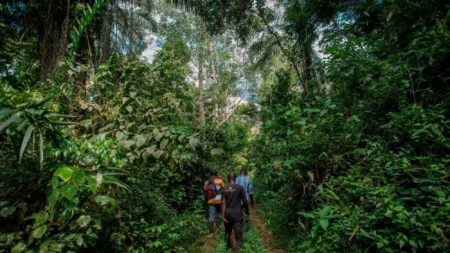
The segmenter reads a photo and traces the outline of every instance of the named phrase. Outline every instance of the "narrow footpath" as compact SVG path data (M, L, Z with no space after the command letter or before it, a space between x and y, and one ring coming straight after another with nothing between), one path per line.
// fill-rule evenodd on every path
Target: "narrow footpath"
M263 220L258 214L258 209L256 205L254 207L250 209L250 221L252 228L254 228L257 232L260 237L261 237L263 245L267 252L272 253L284 253L284 250L276 248L274 244L275 244L275 239L273 233L266 228L266 224Z
M244 244L240 252L243 253L284 253L284 250L275 247L275 239L273 233L267 229L266 225L262 218L258 214L258 208L256 204L254 207L250 209L250 224L247 230L244 235ZM231 252L226 250L224 230L222 225L215 235L209 235L205 236L201 245L195 249L192 250L192 252L210 253L222 253Z

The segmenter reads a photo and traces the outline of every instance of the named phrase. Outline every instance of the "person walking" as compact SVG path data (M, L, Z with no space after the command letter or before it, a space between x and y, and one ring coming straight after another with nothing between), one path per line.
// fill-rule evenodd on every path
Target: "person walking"
M222 196L221 193L222 190L225 185L221 177L216 174L218 173L214 171L210 174L210 178L205 182L203 187L205 192L208 208L208 214L209 230L211 234L217 230L221 223L222 218L221 211Z
M246 195L247 201L250 202L252 207L254 206L253 199L253 190L252 181L248 175L248 173L247 169L242 169L239 176L237 177L236 182L236 183L240 185L244 188Z
M225 230L226 241L227 245L227 249L232 249L231 238L231 234L233 230L235 234L236 242L235 252L239 252L239 248L243 245L243 223L244 219L243 208L246 208L248 211L248 203L246 195L244 188L236 183L236 176L233 172L228 175L228 185L224 187L222 194L223 195L222 202L222 211Z

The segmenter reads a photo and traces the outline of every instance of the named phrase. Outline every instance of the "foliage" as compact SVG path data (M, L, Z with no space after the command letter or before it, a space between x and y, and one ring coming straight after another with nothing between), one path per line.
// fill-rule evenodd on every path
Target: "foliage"
M21 1L5 0L0 6L0 252L186 252L205 233L202 183L212 169L224 174L244 168L254 169L255 194L268 224L275 232L281 245L294 252L448 252L450 200L448 168L450 164L449 70L447 61L450 57L449 6L446 1L266 1L172 1L184 8L153 1ZM253 229L246 233L244 252L264 252L260 239ZM153 56L150 63L139 57L150 37ZM217 251L225 251L222 239ZM156 19L162 29L156 32ZM155 6L157 15L150 12Z
M293 88L286 88L286 81L280 76L263 91L261 116L262 126L251 153L255 158L257 170L257 188L265 214L272 228L281 235L282 241L292 252L440 252L448 250L449 231L445 224L449 217L448 144L449 127L448 114L445 109L449 106L447 83L449 73L443 60L450 52L443 42L448 40L448 29L443 29L443 24L448 24L448 6L440 2L441 12L433 5L421 2L423 9L411 1L391 1L384 4L374 1L333 6L322 20L320 9L321 2L305 1L288 4L288 8L304 8L304 13L287 12L286 17L295 36L303 35L294 29L308 12L314 13L311 20L318 26L322 22L329 22L329 29L324 30L324 44L327 55L325 87L299 96ZM428 22L412 20L413 15Z

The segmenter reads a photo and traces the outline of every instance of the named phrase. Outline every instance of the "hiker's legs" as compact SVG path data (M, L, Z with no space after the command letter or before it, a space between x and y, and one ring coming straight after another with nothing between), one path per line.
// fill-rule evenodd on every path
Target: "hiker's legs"
M225 237L227 248L227 249L231 249L232 248L231 239L231 235L233 227L233 223L231 222L227 222L229 223L224 223L225 231Z
M221 205L215 205L216 209L216 214L217 230L220 227L222 219L221 210Z
M235 234L236 240L237 252L239 252L239 248L243 245L243 221L238 221L240 222L234 222L233 227Z
M250 208L248 204L243 206L242 205L242 210L243 210L245 215L249 216L250 211L249 210Z
M251 194L249 195L250 199L250 201L252 208L254 205L253 194Z
M209 208L207 194L204 194L204 207L205 213L207 220L209 217Z
M216 211L216 209L215 205L208 205L209 215L208 219L209 225L210 234L211 233L215 232L214 231L214 223Z

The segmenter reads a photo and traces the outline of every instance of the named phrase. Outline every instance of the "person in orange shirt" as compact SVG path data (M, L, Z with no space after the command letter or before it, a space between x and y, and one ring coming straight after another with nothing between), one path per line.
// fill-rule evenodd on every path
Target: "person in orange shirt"
M221 213L221 209L222 197L221 193L224 186L224 183L221 177L217 175L217 172L213 171L211 174L209 179L205 182L203 187L207 197L208 211L208 215L209 227L210 233L214 233L220 225L222 218ZM217 225L215 222L217 219Z

